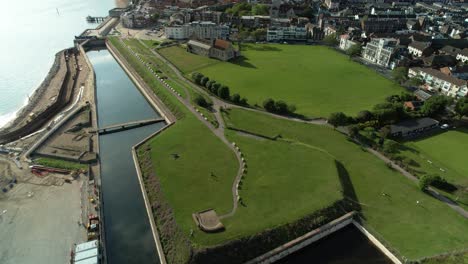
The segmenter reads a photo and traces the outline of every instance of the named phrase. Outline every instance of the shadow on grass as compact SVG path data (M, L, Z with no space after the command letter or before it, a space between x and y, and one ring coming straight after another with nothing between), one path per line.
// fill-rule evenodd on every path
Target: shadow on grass
M335 161L335 166L336 166L339 178L340 184L342 188L344 197L346 202L350 204L346 205L353 210L357 211L361 211L361 206L356 194L356 193L348 172L344 165L340 162L336 160Z
M248 59L244 57L239 57L231 61L231 63L239 66L248 68L252 68L256 69L257 67L253 64L249 62L248 63Z

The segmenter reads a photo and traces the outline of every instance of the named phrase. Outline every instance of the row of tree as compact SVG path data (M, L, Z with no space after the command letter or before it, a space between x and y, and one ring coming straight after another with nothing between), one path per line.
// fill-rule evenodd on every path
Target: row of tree
M283 115L288 115L293 114L296 110L296 106L292 104L288 104L284 101L280 100L276 101L270 98L267 98L263 103L263 107L266 111Z
M243 105L248 105L247 100L248 99L241 97L238 93L234 94L231 96L229 87L225 85L223 85L219 83L214 80L210 80L209 77L202 75L204 74L198 73L193 73L192 76L192 80L197 84L205 88L212 93L222 99L233 102L233 103Z
M225 13L240 17L242 16L255 15L269 15L270 8L266 5L262 4L250 4L246 2L236 4L230 8L226 9Z

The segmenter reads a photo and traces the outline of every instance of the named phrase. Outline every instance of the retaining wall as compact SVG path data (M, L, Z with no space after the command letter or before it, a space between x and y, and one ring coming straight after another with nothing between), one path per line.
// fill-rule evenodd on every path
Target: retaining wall
M353 222L353 217L355 213L354 211L342 216L330 222L287 243L268 252L267 253L249 261L245 264L252 264L257 263L266 264L273 263L303 248L308 246L314 242L335 232L339 230Z

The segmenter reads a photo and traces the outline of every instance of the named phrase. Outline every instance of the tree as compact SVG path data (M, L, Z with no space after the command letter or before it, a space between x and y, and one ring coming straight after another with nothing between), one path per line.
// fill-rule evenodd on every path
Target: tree
M393 140L388 139L384 141L383 147L383 151L387 153L394 153L398 151L399 147L399 143Z
M421 113L426 116L430 116L432 117L443 112L448 104L449 104L450 100L448 97L441 95L436 95L438 96L433 96L427 100L425 102L421 109Z
M205 76L201 78L200 84L201 86L205 86L206 84L209 80L209 78Z
M206 82L205 87L209 90L211 91L211 87L217 82L213 80L208 80L210 81Z
M218 93L218 91L221 86L222 85L218 83L214 83L211 87L210 90L213 94L217 95Z
M224 85L220 87L217 94L220 98L227 100L231 99L230 98L230 94L229 87L228 87Z
M362 48L362 46L358 44L354 44L356 45L352 45L350 48L349 47L347 51L346 49L346 53L350 58L360 56Z
M463 116L468 116L468 98L465 97L458 100L455 106L455 111L459 116L460 120Z
M257 5L253 5L251 11L252 15L260 15L264 16L269 15L270 10L269 6L262 4L255 4Z
M276 112L280 114L287 114L288 112L288 107L287 103L281 100L275 102L275 112Z
M192 74L192 78L195 83L199 84L201 83L201 79L205 76L203 74L196 72Z
M150 16L150 20L154 23L155 23L157 22L159 18L159 14L157 13L155 13Z
M331 34L327 36L325 36L325 38L323 40L324 43L331 46L335 46L339 43L337 39L336 34Z
M267 30L262 28L258 28L260 29L257 29L250 34L255 38L256 41L265 40L267 35Z
M423 79L422 78L418 76L419 77L413 77L409 79L409 82L408 80L410 86L413 86L418 87L424 84L425 83Z
M332 124L334 128L338 127L339 126L343 126L347 124L348 118L343 112L337 112L330 114L330 115L328 119L328 123Z
M194 102L198 105L205 108L209 106L209 104L204 97L198 94L194 99Z
M288 107L288 112L292 114L293 113L297 110L296 106L293 104L289 104Z
M311 22L314 17L314 10L312 8L308 7L307 7L303 10L302 15L304 17L310 18L309 19Z
M263 102L263 107L266 111L270 112L274 112L275 110L275 101L273 99L269 98L267 99Z
M396 67L392 72L393 79L399 83L400 84L401 84L408 79L407 75L408 73L408 69L405 67Z
M426 191L428 187L429 187L433 180L433 178L432 177L428 175L423 175L419 180L419 187L422 191Z
M244 105L248 105L248 100L244 97L243 96L240 100L239 104Z
M416 99L416 96L412 93L406 92L402 92L400 96L400 101L403 102L408 101L412 101Z
M364 111L360 111L357 116L357 120L360 122L366 122L372 120L373 116L371 112L367 110L362 110Z
M391 131L390 127L388 125L383 127L382 127L379 132L381 137L381 138L386 139L390 133Z
M237 104L241 103L240 102L240 98L241 98L239 94L237 92L235 95L234 93L231 97L231 101Z
M239 29L239 31L237 35L238 43L238 48L240 52L242 48L242 42L250 37L250 32L246 30L242 29Z
M350 125L348 128L348 132L350 137L355 138L358 136L359 132L359 127L356 125Z

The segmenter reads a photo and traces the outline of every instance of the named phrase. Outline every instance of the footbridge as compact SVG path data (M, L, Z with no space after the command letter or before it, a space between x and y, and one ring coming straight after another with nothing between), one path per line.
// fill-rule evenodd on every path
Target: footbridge
M156 119L151 119L135 121L118 124L108 126L100 128L95 131L100 135L109 134L131 129L148 125L161 122L165 122L165 118L154 118Z

